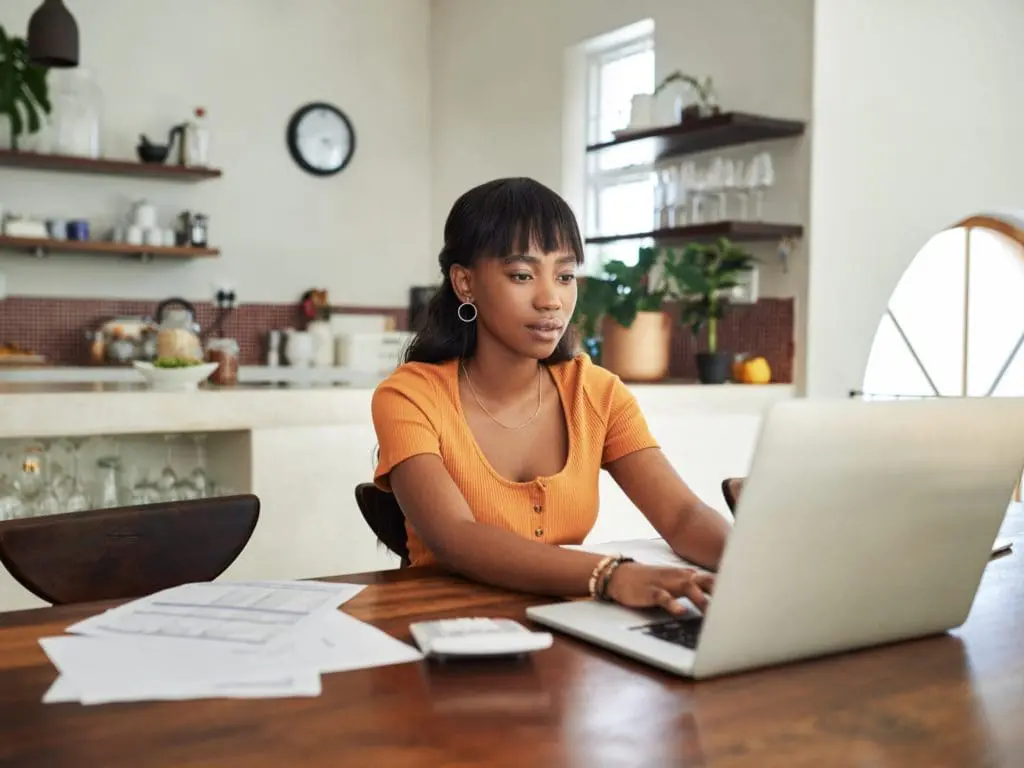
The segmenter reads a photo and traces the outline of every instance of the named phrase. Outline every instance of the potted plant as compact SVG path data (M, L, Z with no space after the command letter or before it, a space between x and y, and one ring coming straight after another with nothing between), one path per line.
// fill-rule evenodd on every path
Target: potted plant
M33 134L42 128L42 115L51 113L47 82L47 69L34 64L29 60L26 39L18 37L9 37L0 25L0 116L6 116L9 124L11 149L17 149L19 137L24 133Z
M730 308L728 291L741 284L740 278L755 267L756 261L752 255L725 239L709 244L689 244L680 252L673 252L665 260L665 269L675 286L675 295L681 302L680 321L689 328L697 340L702 329L707 329L706 345L704 350L697 353L696 358L699 379L702 383L711 384L723 383L730 377L733 359L732 353L718 349L718 322Z
M669 289L663 275L656 278L653 274L660 253L655 248L640 248L636 265L628 265L617 259L604 264L603 275L581 279L576 311L576 318L586 350L601 365L627 381L657 381L668 376L671 328L671 318L663 309L663 303L669 295Z

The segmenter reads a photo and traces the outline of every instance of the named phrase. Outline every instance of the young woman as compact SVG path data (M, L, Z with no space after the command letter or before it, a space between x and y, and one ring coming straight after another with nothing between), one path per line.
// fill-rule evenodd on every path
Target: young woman
M470 578L506 588L568 597L587 595L634 607L662 606L675 614L684 610L676 598L687 597L703 610L713 587L712 573L685 568L658 567L552 546L582 543L597 518L599 473L603 467L679 555L712 571L717 568L730 527L726 520L694 495L661 453L631 393L618 378L578 352L569 326L577 298L576 273L583 260L582 242L574 214L556 193L529 178L491 180L458 198L446 222L440 265L444 283L433 299L403 364L377 388L371 406L379 447L375 484L394 493L405 515L411 565L435 563Z

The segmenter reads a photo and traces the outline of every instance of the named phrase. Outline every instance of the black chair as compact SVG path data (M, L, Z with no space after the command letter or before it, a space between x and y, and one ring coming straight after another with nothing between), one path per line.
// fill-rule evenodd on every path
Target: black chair
M725 479L721 483L721 488L722 494L730 512L735 514L735 508L738 500L732 485L736 484L736 491L741 490L742 486L742 478L734 478L730 477Z
M407 567L409 563L409 554L404 515L394 495L378 488L372 483L361 483L355 487L355 497L363 518L381 543L400 558L401 567Z

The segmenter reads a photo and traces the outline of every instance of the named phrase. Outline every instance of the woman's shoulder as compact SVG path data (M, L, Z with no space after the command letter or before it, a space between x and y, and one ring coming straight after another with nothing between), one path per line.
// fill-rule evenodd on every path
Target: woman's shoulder
M432 390L440 384L446 383L452 376L453 366L451 360L440 363L406 362L401 364L384 379L378 383L377 389L428 389Z
M437 406L440 393L448 391L454 368L451 362L436 363L407 362L400 365L376 386L373 399L379 400L388 395L399 395L422 406Z
M580 353L571 359L551 366L552 373L572 389L584 392L590 397L602 400L619 386L621 382L618 376L607 369L595 364L587 353Z

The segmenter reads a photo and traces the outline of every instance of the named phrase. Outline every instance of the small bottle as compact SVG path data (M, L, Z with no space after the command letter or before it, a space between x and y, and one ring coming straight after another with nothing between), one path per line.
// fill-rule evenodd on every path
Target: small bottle
M280 342L281 336L279 330L274 329L269 331L268 336L268 345L266 363L268 367L278 367L280 364Z
M209 130L207 126L206 111L204 107L197 107L194 111L194 119L190 125L192 133L192 149L190 153L190 165L204 167L209 166Z

